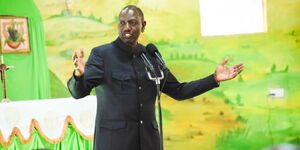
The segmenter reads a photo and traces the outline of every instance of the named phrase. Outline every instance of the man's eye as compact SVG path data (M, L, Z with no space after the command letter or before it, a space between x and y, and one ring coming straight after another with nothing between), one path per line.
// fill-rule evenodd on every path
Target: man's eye
M130 22L131 25L137 25L137 22L135 21Z
M123 21L120 22L121 25L125 25L125 22Z

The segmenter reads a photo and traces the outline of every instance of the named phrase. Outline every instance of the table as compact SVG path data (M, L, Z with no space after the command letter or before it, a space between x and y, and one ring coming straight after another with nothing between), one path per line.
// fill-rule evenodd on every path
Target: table
M84 138L89 140L93 140L97 102L95 96L88 96L81 99L76 100L73 98L61 98L57 99L35 100L21 101L6 103L0 103L0 142L3 146L7 147L11 142L12 138L17 135L23 143L28 143L33 130L34 128L50 143L54 144L60 141L63 137L67 130L69 124L71 124L80 135Z

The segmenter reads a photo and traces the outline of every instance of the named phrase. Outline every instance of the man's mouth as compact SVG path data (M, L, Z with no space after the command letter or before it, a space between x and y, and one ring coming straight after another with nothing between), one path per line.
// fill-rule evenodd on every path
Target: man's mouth
M125 33L124 36L125 38L129 38L132 37L132 34L128 33Z

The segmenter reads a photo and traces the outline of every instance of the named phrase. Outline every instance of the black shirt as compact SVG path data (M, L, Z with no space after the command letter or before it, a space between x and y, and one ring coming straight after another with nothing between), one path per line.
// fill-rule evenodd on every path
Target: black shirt
M114 42L93 48L86 64L84 75L78 79L73 76L68 82L68 87L70 92L74 98L81 98L88 95L92 88L96 87L97 103L97 110L94 140L94 150L159 150L159 137L158 126L155 117L156 86L154 82L149 79L145 69L142 59L134 54L132 48L123 43L121 39L117 38ZM162 91L173 98L179 100L188 99L198 95L218 86L212 74L205 78L190 82L180 84L171 72L165 78L165 84ZM146 55L155 66L159 66L147 53ZM157 72L159 74L158 68L156 67Z

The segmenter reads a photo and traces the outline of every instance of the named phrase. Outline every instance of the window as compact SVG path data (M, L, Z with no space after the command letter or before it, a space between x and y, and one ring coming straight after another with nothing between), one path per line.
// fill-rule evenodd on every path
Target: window
M201 30L202 36L217 36L224 35L243 34L250 33L267 32L266 24L265 5L265 0L199 0L200 10Z

